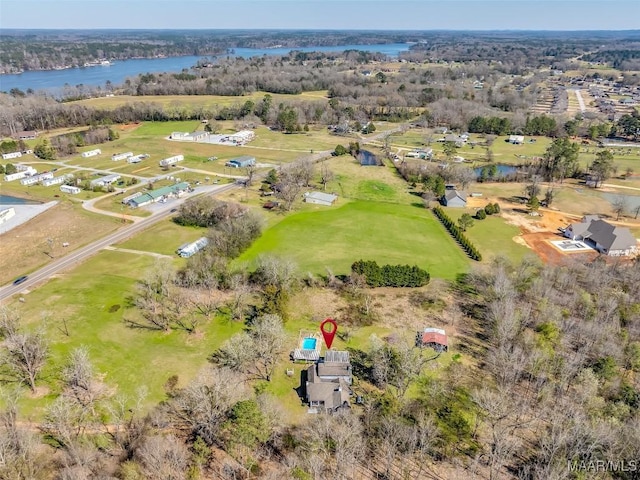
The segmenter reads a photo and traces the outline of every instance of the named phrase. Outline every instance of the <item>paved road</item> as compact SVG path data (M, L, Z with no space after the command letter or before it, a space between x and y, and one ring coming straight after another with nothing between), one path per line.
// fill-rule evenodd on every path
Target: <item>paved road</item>
M171 210L187 198L172 202L152 216L142 219L119 230L103 238L72 252L65 256L60 258L31 274L26 281L19 285L8 284L0 289L0 301L19 293L32 288L44 281L48 280L53 275L69 268L85 260L106 247L124 240L162 220L172 215ZM240 187L235 184L227 184L208 188L201 193L217 194Z
M171 203L157 211L150 217L144 218L131 216L133 223L103 238L72 252L67 255L56 260L44 267L30 274L27 280L19 285L10 284L0 288L0 301L19 293L27 291L47 280L52 276L77 264L87 259L101 250L116 243L120 242L164 219L171 215L171 210L193 195L189 195ZM241 185L233 184L206 186L197 189L197 194L215 194L239 188ZM388 131L382 132L367 138L359 138L361 145L377 141L390 133L400 131L403 127L401 126ZM316 162L330 155L332 151L326 151L314 152L296 161L303 161L309 159ZM98 213L113 215L113 212L108 212L95 208L92 204L100 198L86 203L85 207ZM254 178L258 181L267 174L262 172ZM222 175L209 172L213 175L235 177L230 175ZM68 166L61 162L54 162L61 166ZM199 171L194 169L185 169L188 170ZM119 217L123 215L114 214ZM83 170L93 170L87 168Z

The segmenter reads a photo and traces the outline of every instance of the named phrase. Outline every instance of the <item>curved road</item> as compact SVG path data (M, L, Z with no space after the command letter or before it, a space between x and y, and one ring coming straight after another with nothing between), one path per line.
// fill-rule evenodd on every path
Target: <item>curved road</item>
M157 211L151 216L146 218L126 215L133 223L105 237L78 249L58 259L29 275L27 280L18 285L10 284L0 288L0 302L16 294L27 291L59 272L67 269L87 259L101 250L111 245L122 241L137 233L170 216L173 208L194 195L189 195ZM196 190L196 194L216 194L241 187L234 183L224 185L206 186ZM358 138L363 145L374 142L387 135L402 130L402 125L393 129L379 133L368 138ZM316 162L331 154L330 150L314 152L296 161L310 160ZM105 197L100 197L85 203L84 207L95 212L123 218L123 214L116 214L99 209L94 206L95 201ZM243 178L235 176L206 172L214 175L235 178ZM255 176L256 180L266 176L266 172ZM53 162L62 166L69 167L63 162ZM185 168L185 170L199 171L194 169ZM84 170L93 170L88 168L80 168Z

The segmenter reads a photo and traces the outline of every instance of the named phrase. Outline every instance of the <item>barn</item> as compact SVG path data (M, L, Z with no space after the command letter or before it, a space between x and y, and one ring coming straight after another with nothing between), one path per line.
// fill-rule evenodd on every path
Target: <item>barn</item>
M424 329L423 331L418 331L416 335L416 346L423 348L432 348L437 352L444 352L448 351L448 342L445 330L436 328L429 328Z

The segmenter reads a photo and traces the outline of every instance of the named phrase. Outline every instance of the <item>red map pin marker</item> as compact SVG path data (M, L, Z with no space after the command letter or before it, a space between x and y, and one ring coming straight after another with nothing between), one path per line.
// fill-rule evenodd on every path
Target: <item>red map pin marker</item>
M326 319L321 323L320 327L327 349L330 349L335 336L337 331L338 326L335 320L331 319Z

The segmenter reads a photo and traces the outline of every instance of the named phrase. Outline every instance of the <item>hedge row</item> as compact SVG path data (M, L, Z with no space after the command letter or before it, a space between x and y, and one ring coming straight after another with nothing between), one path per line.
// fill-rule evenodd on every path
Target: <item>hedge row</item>
M482 260L482 256L478 250L464 234L463 232L457 224L447 216L441 207L437 206L433 208L433 212L458 243L460 244L465 251L473 260L480 261Z
M374 287L388 286L391 287L419 287L427 284L430 279L429 273L415 265L414 266L404 265L385 265L381 267L374 261L368 261L360 260L352 264L351 268L352 272L363 276L369 286Z

